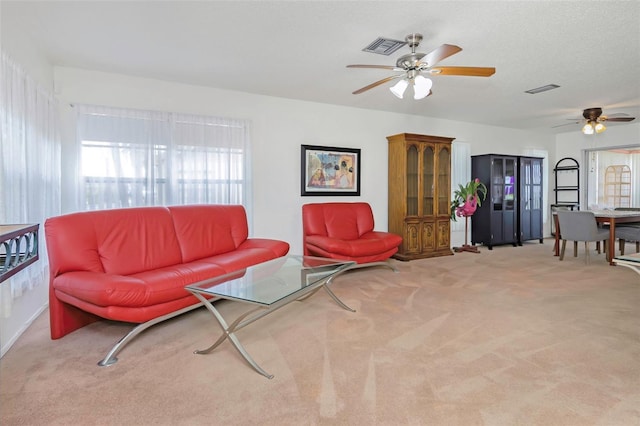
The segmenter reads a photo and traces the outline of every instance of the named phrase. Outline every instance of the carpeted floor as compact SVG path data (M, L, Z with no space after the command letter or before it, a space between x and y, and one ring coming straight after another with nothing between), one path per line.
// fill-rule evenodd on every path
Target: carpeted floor
M478 254L462 253L451 256L407 262L393 261L400 273L382 269L363 269L339 277L333 284L334 293L357 310L355 314L342 309L322 291L303 302L296 302L238 332L240 339L259 364L275 377L270 381L250 368L227 341L209 355L194 355L193 350L209 347L220 331L211 314L203 308L147 330L119 354L119 362L107 368L95 365L130 328L129 324L98 322L54 342L48 338L48 312L42 315L0 361L0 425L510 425L640 425L640 276L627 268L609 266L602 255L592 254L590 266L585 264L582 251L576 259L569 254L562 262L552 255L550 241L541 244L531 242L522 247L502 246ZM245 304L217 301L222 313L232 318L244 311Z

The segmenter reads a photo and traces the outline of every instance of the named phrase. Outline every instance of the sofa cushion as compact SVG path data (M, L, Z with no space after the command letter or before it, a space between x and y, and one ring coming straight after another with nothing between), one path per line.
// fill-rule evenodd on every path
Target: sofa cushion
M55 278L53 285L55 290L71 295L78 299L91 304L101 306L115 306L144 307L167 302L184 297L191 294L184 289L186 285L209 278L226 274L225 270L214 264L202 262L192 262L186 264L178 265L142 272L128 276L82 271L67 273Z
M316 236L310 236L306 237L306 244L313 252L313 247L317 247L326 252L351 257L357 257L375 255L391 250L397 247L402 241L401 237L395 234L374 231L366 234L355 240L344 240L330 237Z
M374 218L369 204L360 202L352 203L326 203L308 204L303 206L303 223L305 227L305 235L319 235L346 240L354 240L367 233L373 231L374 227Z
M283 241L263 239L248 239L235 250L227 253L220 254L207 258L201 259L202 262L209 262L219 266L227 272L231 272L274 259L286 255L289 250L289 244Z
M84 212L49 218L45 224L50 261L54 266L54 276L69 271L91 271L117 275L128 275L139 272L181 263L182 257L176 236L170 211L163 207L146 207Z
M248 237L248 230L246 213L242 205L190 205L188 206L171 206L169 209L173 217L176 235L179 242L183 262L187 262L233 251L243 243Z

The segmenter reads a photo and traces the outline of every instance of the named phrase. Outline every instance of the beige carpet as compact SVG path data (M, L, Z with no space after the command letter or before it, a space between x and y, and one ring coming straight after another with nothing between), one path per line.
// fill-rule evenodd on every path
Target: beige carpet
M150 329L120 353L118 363L107 368L95 365L130 327L126 324L99 322L52 342L48 334L48 312L41 316L0 361L0 425L581 425L640 425L640 276L627 268L609 266L602 255L593 254L590 266L569 254L563 262L552 256L550 240L542 245L532 241L523 247L501 246L479 254L463 253L447 257L395 263L399 274L383 269L360 270L342 276L333 283L334 292L358 312L343 311L324 291L303 302L296 302L238 332L240 339L257 362L276 378L269 380L253 371L227 341L210 355L194 355L192 350L207 347L220 332L210 313L203 308ZM245 305L224 301L217 304L228 317L241 313Z

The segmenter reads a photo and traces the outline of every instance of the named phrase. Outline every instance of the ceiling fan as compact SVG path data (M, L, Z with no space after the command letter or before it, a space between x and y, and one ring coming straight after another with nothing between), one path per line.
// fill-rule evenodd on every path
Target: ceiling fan
M391 70L401 73L387 77L356 90L352 94L359 94L393 80L400 79L390 90L395 96L402 98L404 93L410 82L413 82L414 90L414 99L422 99L432 94L432 83L430 79L426 78L423 74L431 76L442 75L489 77L495 73L495 68L491 67L436 66L440 61L461 51L460 46L444 44L427 54L415 52L423 37L421 34L415 33L406 36L405 40L411 49L411 53L401 56L396 62L396 66L376 65L347 65L347 68L371 68Z
M606 116L607 115L602 115L603 112L601 107L595 107L583 110L583 114L584 119L568 119L575 122L570 124L580 124L586 120L586 122L582 129L582 132L587 135L595 133L602 133L607 129L603 122L628 122L633 121L636 117L631 117L624 113L617 113ZM559 127L563 125L553 127Z

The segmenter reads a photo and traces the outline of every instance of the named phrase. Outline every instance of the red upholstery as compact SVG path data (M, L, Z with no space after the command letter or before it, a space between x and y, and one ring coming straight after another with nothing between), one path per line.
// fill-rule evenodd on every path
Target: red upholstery
M234 271L288 254L289 244L283 241L263 239L249 239L245 209L238 205L195 205L188 206L130 208L76 213L50 218L45 223L45 233L49 259L50 277L49 301L51 338L56 339L100 318L137 323L142 323L200 302L184 289L186 285Z
M402 242L402 238L395 234L386 232L374 231L374 219L370 205L364 202L346 203L315 203L303 205L302 209L303 223L303 238L304 254L329 258L353 260L360 264L386 260L398 251L398 247Z

